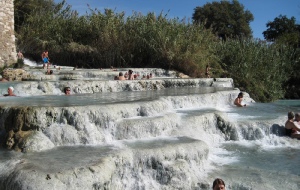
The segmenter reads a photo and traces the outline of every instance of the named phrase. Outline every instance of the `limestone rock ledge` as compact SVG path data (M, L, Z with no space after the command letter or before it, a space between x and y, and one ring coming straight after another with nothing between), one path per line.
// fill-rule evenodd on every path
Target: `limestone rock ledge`
M176 114L175 109L179 109L183 107L187 109L195 107L223 107L231 104L239 91L235 90L203 94L198 94L187 96L165 96L155 100L131 103L130 105L120 102L121 103L104 104L84 106L65 106L60 105L51 107L45 106L30 106L4 107L0 106L0 131L4 131L5 136L6 148L27 152L47 150L56 146L75 145L88 145L108 143L115 140L148 138L160 136L179 135L185 133L188 137L194 132L186 133L186 129L181 128L181 118ZM220 123L218 125L222 132L226 135L226 139L236 140L233 128L228 122L224 121L224 116L216 118L212 115L209 120ZM204 116L208 117L207 113L204 114L200 112L198 117ZM191 123L187 126L194 126L194 123L204 123L201 121ZM204 131L200 131L196 134L201 135ZM216 122L210 126L217 126ZM189 121L184 121L184 123L189 123ZM198 126L198 130L203 128Z
M153 139L149 141L136 141L124 142L124 146L119 148L115 147L86 147L81 149L82 159L72 155L70 149L55 150L61 152L59 153L52 151L37 155L31 154L24 157L24 159L12 166L3 174L0 180L0 189L12 190L15 189L39 189L50 190L55 189L59 190L70 189L107 189L120 190L143 189L163 189L167 190L176 189L195 189L201 184L208 184L201 179L205 176L207 163L208 147L204 142L186 137L180 137L171 139ZM43 162L43 156L52 157L49 155L56 155L51 159L46 159L52 163ZM98 157L92 157L95 153ZM71 156L66 158L65 154Z
M203 87L226 88L234 88L233 80L230 78L219 80L221 79L206 78L198 79L200 78L178 79L171 78L169 79L155 79L147 80L119 81L109 80L111 81L103 80L86 80L64 81L25 81L19 84L18 83L14 85L16 95L26 96L34 94L37 95L59 95L63 94L64 87L69 86L73 94L96 93L107 92L136 91L158 90L170 88L183 87Z

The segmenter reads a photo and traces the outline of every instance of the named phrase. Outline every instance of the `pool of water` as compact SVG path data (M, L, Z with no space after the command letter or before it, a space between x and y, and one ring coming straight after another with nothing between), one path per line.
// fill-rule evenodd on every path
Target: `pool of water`
M190 95L212 93L218 91L227 90L232 88L210 87L185 87L179 88L166 89L150 91L133 91L113 92L109 92L89 94L78 94L69 96L61 95L60 96L56 95L31 96L13 97L0 97L0 106L6 106L4 105L13 106L42 106L40 107L48 106L61 107L76 106L99 105L103 104L120 103L126 103L140 101L148 101L157 99L163 96L175 96Z
M225 149L219 153L214 160L214 164L216 168L210 175L213 177L219 176L229 184L229 189L238 189L242 190L247 189L257 189L255 190L272 189L277 190L284 189L288 190L299 189L300 185L300 171L299 169L300 147L269 147L267 148L256 142L250 143L231 142L222 144L220 149Z

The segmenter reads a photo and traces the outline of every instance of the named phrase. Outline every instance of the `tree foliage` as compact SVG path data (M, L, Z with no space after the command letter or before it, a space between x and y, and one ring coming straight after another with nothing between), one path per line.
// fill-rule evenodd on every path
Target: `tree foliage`
M89 7L89 11L84 15L79 15L64 1L56 4L51 0L44 0L44 3L40 3L41 0L28 0L26 6L33 7L24 11L24 1L17 0L16 12L19 13L16 19L23 18L16 22L19 26L17 32L17 44L18 48L25 52L25 55L34 57L39 62L41 52L46 49L49 50L50 59L54 62L59 62L68 65L91 68L116 67L160 67L168 69L175 69L182 72L188 73L192 76L198 77L204 74L205 65L210 64L220 69L215 54L216 48L215 44L216 40L215 36L201 25L195 26L178 19L169 19L162 13L157 16L153 13L142 15L138 13L134 13L126 18L124 12L116 13L108 8L101 11ZM218 70L214 73L217 77ZM42 4L49 5L41 7Z
M206 28L212 28L217 35L223 39L229 38L242 37L251 37L252 33L250 26L250 22L254 20L252 13L248 10L244 10L244 6L236 0L231 1L223 1L218 2L214 1L215 2L205 4L203 7L196 7L194 10L193 17L192 17L195 24L203 23Z
M221 42L219 48L220 48L218 53L220 57L224 70L228 71L228 76L234 79L236 86L243 90L248 92L255 100L264 102L276 100L276 99L285 97L285 89L282 84L289 80L290 75L289 74L293 67L295 54L290 47L274 44L269 44L264 41L249 39L243 39L239 40L228 40L225 42Z
M71 42L71 39L69 33L65 31L71 30L72 25L69 23L73 21L74 14L76 18L76 12L71 10L71 6L67 5L65 0L60 3L55 4L53 0L28 0L30 1L15 0L15 21L17 42L17 46L24 51L29 52L38 52L39 55L43 50L48 49L53 49L60 48L59 45Z
M267 30L263 32L264 37L267 41L274 42L276 42L291 45L295 47L299 47L300 45L300 25L296 24L296 20L295 17L291 17L290 19L285 16L280 15L280 16L275 18L274 21L271 21L266 24L267 28Z
M41 52L47 48L52 63L88 68L127 67L155 67L178 70L192 77L204 77L206 65L210 65L213 77L219 77L225 75L233 78L236 86L250 93L253 98L258 101L268 101L283 97L285 90L293 90L297 88L293 82L299 78L292 68L299 68L299 51L284 44L278 43L268 43L261 41L256 41L250 38L242 38L246 32L238 32L238 39L219 40L213 32L217 31L212 26L206 26L201 22L197 24L186 22L177 18L171 19L162 13L158 15L151 13L144 15L135 12L130 16L125 16L125 12L117 13L109 9L99 10L89 8L85 15L80 15L75 11L64 1L55 4L53 0L15 0L17 46L27 58L33 58L37 61L41 61ZM227 14L227 10L234 4L241 6L236 0L231 3L220 2L230 7L226 9L219 9L224 11L220 18ZM237 15L243 15L244 9L236 9ZM233 37L232 33L223 35ZM238 21L238 16L233 19Z

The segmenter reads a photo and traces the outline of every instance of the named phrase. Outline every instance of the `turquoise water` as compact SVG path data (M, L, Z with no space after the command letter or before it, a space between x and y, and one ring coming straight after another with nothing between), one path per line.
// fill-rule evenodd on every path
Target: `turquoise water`
M217 169L209 175L214 176L219 176L229 184L229 189L256 189L261 190L265 189L284 190L292 190L300 188L300 168L299 164L300 158L300 148L299 146L300 142L298 142L298 147L290 148L292 147L276 147L268 148L252 143L245 143L248 145L241 145L240 142L229 142L220 146L227 151L226 154L219 155L223 160L227 160L228 163L222 164L216 162L215 164Z
M219 176L229 183L229 189L253 189L257 190L269 189L280 190L287 189L292 190L300 188L300 140L294 139L284 136L278 136L271 134L272 135L256 140L249 140L229 141L220 145L221 152L217 153L217 158L214 163L217 169L209 175L214 176ZM300 112L300 100L279 100L272 103L256 103L248 106L247 109L233 109L228 112L230 116L231 113L238 123L243 121L260 123L266 120L272 123L274 119L274 124L278 122L278 118L280 118L282 127L287 118L287 112L289 111Z
M245 108L247 109L238 109L240 108L233 109L228 112L230 114L239 114L239 118L238 116L237 119L242 120L246 118L248 120L273 119L283 115L287 115L288 111L300 112L300 100L280 100L270 103L251 103Z

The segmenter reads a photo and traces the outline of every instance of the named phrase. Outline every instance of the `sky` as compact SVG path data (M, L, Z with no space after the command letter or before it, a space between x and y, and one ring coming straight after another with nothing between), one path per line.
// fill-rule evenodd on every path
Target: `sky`
M133 11L134 12L140 12L144 15L150 12L155 12L157 16L162 12L168 16L168 18L180 18L178 19L186 18L186 21L191 20L194 10L197 6L201 7L207 3L214 0L66 0L69 5L71 5L73 10L76 10L80 13L85 14L88 9L87 3L92 9L96 8L101 11L107 8L114 10L119 13L124 11L127 16L131 15ZM300 0L238 0L244 6L244 10L248 10L254 15L254 20L249 24L253 32L253 37L256 38L264 39L262 32L268 28L266 26L267 22L272 21L281 14L287 16L287 18L291 18L292 16L296 18L296 23L300 25ZM61 2L61 0L55 0L55 2Z

